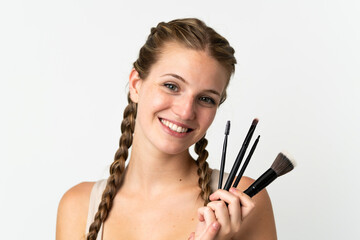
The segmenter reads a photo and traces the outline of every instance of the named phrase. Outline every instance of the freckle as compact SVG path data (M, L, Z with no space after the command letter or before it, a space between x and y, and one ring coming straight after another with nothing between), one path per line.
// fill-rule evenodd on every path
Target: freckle
M175 225L171 226L174 228L175 228Z
M192 218L191 221L194 221L194 218Z
M179 179L179 181L182 181L182 179Z

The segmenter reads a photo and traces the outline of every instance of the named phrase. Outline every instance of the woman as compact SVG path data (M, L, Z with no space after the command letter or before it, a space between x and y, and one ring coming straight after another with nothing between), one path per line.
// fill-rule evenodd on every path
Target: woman
M57 224L57 240L86 239L91 240L132 239L276 239L275 224L270 200L265 190L252 199L241 192L253 181L244 177L237 190L233 188L229 191L216 190L216 170L212 171L208 166L205 134L215 116L217 108L226 98L226 90L236 62L233 49L225 39L198 19L180 19L165 23L159 23L157 27L153 28L145 44L140 50L139 57L130 73L128 103L121 126L122 135L120 139L120 145L110 169L110 175L107 181L89 182L79 184L68 191L63 197L59 205ZM189 147L194 144L198 157L195 161L189 153ZM125 164L130 146L132 146L130 161L125 169Z

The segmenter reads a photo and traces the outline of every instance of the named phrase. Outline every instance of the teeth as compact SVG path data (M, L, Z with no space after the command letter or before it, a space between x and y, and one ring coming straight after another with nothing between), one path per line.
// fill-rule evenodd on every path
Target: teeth
M188 128L184 128L168 121L163 119L161 119L161 122L166 126L173 131L180 133L183 133L188 131Z

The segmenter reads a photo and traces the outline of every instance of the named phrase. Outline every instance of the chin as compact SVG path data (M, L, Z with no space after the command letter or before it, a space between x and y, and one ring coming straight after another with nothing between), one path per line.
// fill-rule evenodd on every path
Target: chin
M188 150L191 145L189 146L185 146L183 145L181 146L177 144L166 144L168 145L161 146L157 146L158 150L162 152L169 155L175 155L180 154L186 152L188 152Z

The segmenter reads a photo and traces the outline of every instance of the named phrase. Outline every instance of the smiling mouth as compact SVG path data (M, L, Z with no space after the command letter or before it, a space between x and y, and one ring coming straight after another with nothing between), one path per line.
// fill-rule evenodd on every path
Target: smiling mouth
M161 123L165 126L169 128L171 130L175 132L181 133L185 133L190 132L194 129L182 127L175 124L171 122L164 119L160 119Z

